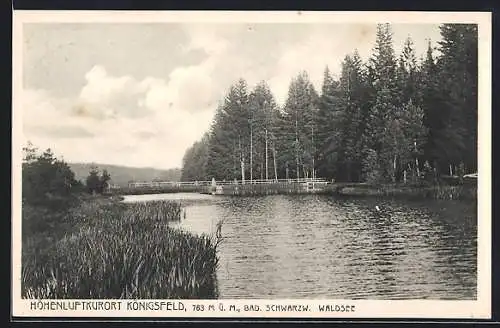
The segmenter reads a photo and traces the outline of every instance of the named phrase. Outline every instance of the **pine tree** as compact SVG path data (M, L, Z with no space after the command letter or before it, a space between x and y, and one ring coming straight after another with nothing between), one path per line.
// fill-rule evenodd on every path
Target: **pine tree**
M22 195L23 201L31 204L44 206L49 205L51 200L56 199L56 206L63 204L69 197L77 192L81 190L81 184L75 178L75 174L65 162L56 158L50 148L39 155L38 149L30 143L22 149L24 153L22 167ZM63 199L62 203L58 201Z
M340 124L342 111L340 109L339 82L334 80L330 72L328 67L326 67L324 74L317 118L317 132L316 137L319 142L317 155L318 161L318 175L331 179L335 177L337 172L338 154L337 150L340 142Z
M420 78L420 82L422 97L421 105L423 110L424 116L423 121L425 126L428 130L428 137L423 146L425 154L425 160L432 164L435 168L441 160L442 152L438 147L438 140L444 128L444 122L445 122L443 106L443 95L441 91L442 86L439 80L439 73L433 53L433 49L429 40L425 59L422 64Z
M207 176L209 179L214 178L217 180L221 180L234 177L235 164L234 161L234 140L232 140L234 133L232 130L231 123L223 104L221 104L217 109L215 115L210 131L207 160Z
M218 107L211 130L207 164L207 173L208 177L222 180L229 179L246 180L246 173L250 142L250 135L249 102L247 90L247 82L243 79L239 79L230 89L222 104Z
M287 178L322 177L348 181L395 182L408 173L418 178L422 169L443 171L450 167L453 174L460 167L464 173L477 170L477 25L444 24L440 27L443 39L439 44L439 56L434 56L430 41L425 58L418 64L411 36L405 40L402 51L397 61L392 42L392 33L390 24L378 24L373 55L365 66L356 50L344 59L339 80L335 80L328 68L325 69L321 93L319 97L305 72L301 72L291 80L285 105L280 109L276 104L269 88L263 81L248 95L245 80L240 80L231 87L223 102L217 109L205 147L204 156L197 156L194 145L185 155L185 172L204 167L203 174L206 178L233 179L283 177Z
M100 191L100 185L101 185L99 176L99 172L98 168L94 165L90 168L89 174L86 179L86 183L87 191L92 194L101 192Z
M191 147L187 149L183 158L183 163L181 177L181 181L199 181L208 180L207 173L207 166L209 138L209 134L205 133L201 140L194 143Z
M306 72L301 72L297 77L293 79L290 85L287 99L284 108L284 113L285 127L282 132L283 136L284 151L285 163L295 163L293 168L289 166L289 170L297 179L305 177L311 177L313 173L313 164L315 155L314 134L315 121L314 120L317 114L318 96Z
M477 24L444 24L440 26L442 38L439 44L442 55L438 61L438 65L440 73L441 91L445 98L443 105L445 111L444 128L436 143L441 150L445 151L445 158L441 158L441 166L445 165L445 161L450 165L458 167L461 162L465 163L466 170L473 171L477 169L477 117L478 109L477 105L478 65L477 59L478 45Z
M420 99L417 87L418 79L418 72L417 61L413 42L410 36L405 41L398 63L397 74L397 80L400 93L400 102L404 104L411 100L415 104L420 105Z
M376 43L374 48L373 55L370 59L370 70L372 83L374 84L376 90L380 90L385 88L390 89L395 89L396 85L396 61L392 38L392 30L390 24L377 24Z
M392 32L389 24L379 24L377 28L376 43L369 67L369 80L372 85L372 90L374 98L371 108L367 116L364 139L365 152L373 150L376 154L378 166L376 171L380 174L377 180L395 180L394 159L393 138L388 135L393 125L398 109L401 105L399 102L398 86L396 76L396 63L392 41Z
M268 179L273 176L276 180L278 173L276 154L277 154L278 130L277 126L278 122L278 111L276 102L272 93L265 81L261 81L254 89L249 97L250 109L251 113L250 126L250 174L251 178L256 177L263 179Z
M361 59L356 49L351 58L346 58L343 67L341 78L341 102L343 111L341 127L342 135L342 140L341 142L343 150L342 169L342 179L348 181L359 181L361 177L361 156L363 127L363 108L365 100L365 80Z

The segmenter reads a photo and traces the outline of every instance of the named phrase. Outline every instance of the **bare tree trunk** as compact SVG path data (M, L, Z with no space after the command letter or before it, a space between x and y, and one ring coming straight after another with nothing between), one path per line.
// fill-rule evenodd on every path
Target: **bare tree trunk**
M299 162L298 155L297 153L296 160L296 169L297 181L299 181L300 177L300 173Z
M244 155L242 156L241 165L241 172L242 180L242 184L245 184L245 168Z
M277 169L276 154L276 150L274 146L273 147L273 157L274 173L275 178L276 182L278 180Z
M245 182L245 172L244 161L244 157L242 157L241 164L241 174L242 184L246 183Z
M393 171L392 178L394 184L396 181L396 164L397 156L395 153L393 161Z
M253 124L251 124L250 135L250 182L253 183Z
M266 127L265 134L265 168L266 170L265 175L267 181L268 179L268 131Z
M245 182L245 165L244 161L245 161L244 153L242 149L241 143L241 139L239 140L240 156L240 160L241 174L242 184L246 183Z
M315 161L314 154L315 156L314 138L314 126L311 127L312 133L311 137L312 143L311 147L312 149L311 153L312 161L311 178L313 179L315 178L314 173L315 165Z
M296 169L297 181L299 181L300 177L299 161L298 146L298 124L297 117L295 121L296 125L296 130L295 128L296 136L296 141L295 139L296 147Z
M416 169L417 177L420 178L419 162L418 161L418 154L417 154L416 155L415 161L416 165ZM414 142L415 148L415 152L417 153L417 147L416 141Z
M235 142L233 139L233 155L232 157L233 161L233 166L230 177L223 177L223 179L227 179L225 178L232 179L236 179L237 177L237 171L238 161L240 161L240 159L238 157L239 153L238 152L238 148L237 150Z

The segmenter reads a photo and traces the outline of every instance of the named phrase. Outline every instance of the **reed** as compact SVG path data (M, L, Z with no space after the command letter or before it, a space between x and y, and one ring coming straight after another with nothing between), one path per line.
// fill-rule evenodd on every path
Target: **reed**
M23 298L53 298L57 299L78 298L100 299L113 298L141 299L182 298L217 298L216 273L218 260L216 252L220 238L206 235L198 236L167 226L168 222L181 219L181 204L174 202L159 201L154 202L131 204L110 204L106 205L90 203L73 212L70 218L77 229L46 248L29 248L23 255L22 282Z

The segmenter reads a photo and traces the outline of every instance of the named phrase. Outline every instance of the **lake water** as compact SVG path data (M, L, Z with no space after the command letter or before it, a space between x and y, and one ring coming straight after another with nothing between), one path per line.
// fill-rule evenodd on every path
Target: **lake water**
M258 197L230 197L193 194L151 195L127 196L125 201L145 201L155 199L174 199L182 201L187 218L173 225L198 234L215 232L216 222L223 220L222 232L223 241L219 248L220 266L217 274L220 298L240 298L379 299L476 299L477 277L477 216L475 203L452 201L400 201L373 199L347 198L340 199L329 196L311 195L278 195ZM376 204L381 208L382 213L374 211Z

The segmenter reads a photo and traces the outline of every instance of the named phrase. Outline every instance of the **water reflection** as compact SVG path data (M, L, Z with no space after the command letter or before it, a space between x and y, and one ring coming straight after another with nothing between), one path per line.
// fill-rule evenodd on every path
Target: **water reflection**
M407 202L369 199L342 199L313 195L298 196L226 197L190 194L186 197L175 196L182 200L186 213L186 219L175 225L196 233L214 233L217 220L224 220L222 231L224 240L219 249L220 263L218 275L218 285L221 298L335 298L364 299L476 299L477 221L475 204L446 201ZM383 209L382 214L374 210L376 205Z

